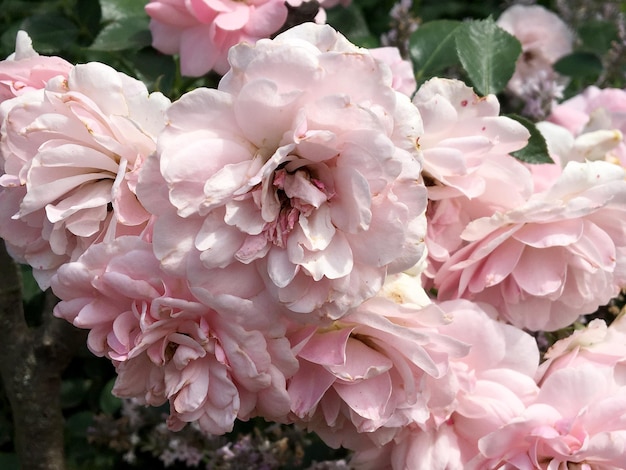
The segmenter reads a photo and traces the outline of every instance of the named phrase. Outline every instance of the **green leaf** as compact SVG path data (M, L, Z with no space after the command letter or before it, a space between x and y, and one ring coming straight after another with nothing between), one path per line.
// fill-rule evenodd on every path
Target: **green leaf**
M121 399L117 397L112 394L112 390L115 383L115 379L111 379L103 388L100 393L99 402L100 407L103 412L109 414L113 414L121 408L122 403Z
M58 52L67 49L71 49L77 41L79 32L77 26L64 16L57 14L49 14L45 15L38 15L27 18L21 23L21 29L27 31L33 41L34 50L42 54L58 54Z
M91 0L77 0L76 9L76 18L80 25L81 33L89 38L89 44L94 38L100 29L102 17L100 5L97 1Z
M425 23L422 25L411 35L409 45L409 53L412 60L418 84L422 83L448 67L455 65L459 63L456 51L454 38L457 30L462 23L458 21L446 20L438 20Z
M378 47L379 41L371 33L364 15L361 9L356 4L352 4L344 8L334 8L327 11L327 18L326 22L342 33L348 39L355 44L364 47Z
M110 22L122 20L131 17L147 17L145 10L145 6L149 0L100 0L100 4L102 13L102 20L105 22Z
M582 49L590 52L594 52L600 55L604 54L611 49L613 42L619 40L619 33L616 25L607 21L603 21L590 19L580 26L578 30L578 36L582 43Z
M603 69L602 61L596 54L589 52L574 52L558 60L553 66L558 73L574 78L596 78L602 73Z
M510 154L524 163L539 164L544 164L555 163L549 155L547 145L545 139L533 122L521 116L513 114L510 114L506 116L513 119L526 127L530 133L530 138L527 146Z
M22 297L25 302L29 302L42 293L42 292L32 274L32 268L27 265L20 265L20 268L22 280Z
M119 51L131 49L139 49L151 45L151 35L149 29L149 17L144 17L130 16L108 24L102 29L94 41L89 47L89 49L99 51Z
M0 58L4 59L4 58L15 51L16 40L17 32L22 28L20 22L16 22L6 26L0 37Z
M135 69L134 74L137 78L144 82L150 91L159 91L167 96L171 96L178 67L173 57L169 55L161 54L151 48L147 48L139 51L132 57L132 63Z
M492 18L484 20L475 20L464 23L456 33L455 40L458 56L477 92L485 96L489 94L496 94L504 88L515 71L515 63L522 51L520 42L513 36L496 25Z

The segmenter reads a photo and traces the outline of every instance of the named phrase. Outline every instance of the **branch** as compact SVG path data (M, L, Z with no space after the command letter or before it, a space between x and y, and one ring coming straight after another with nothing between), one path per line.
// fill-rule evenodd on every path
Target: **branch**
M30 329L26 323L23 310L20 272L17 265L6 252L4 242L0 239L0 345L0 374L11 405L15 430L15 444L22 468L36 470L61 470L65 469L63 429L63 418L60 402L61 374L71 359L81 336L70 324L51 315L55 300L51 292L47 292L42 325Z

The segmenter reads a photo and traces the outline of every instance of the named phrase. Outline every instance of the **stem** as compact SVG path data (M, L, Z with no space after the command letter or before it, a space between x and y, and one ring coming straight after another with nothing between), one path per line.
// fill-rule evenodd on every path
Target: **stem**
M80 337L70 324L52 316L52 308L56 300L50 291L46 292L45 310L43 314L44 321L37 328L30 328L26 323L23 310L20 273L16 264L6 252L4 242L0 241L0 372L6 393L11 405L15 431L15 446L22 468L36 470L61 470L65 469L63 426L63 418L60 402L61 373L69 363Z

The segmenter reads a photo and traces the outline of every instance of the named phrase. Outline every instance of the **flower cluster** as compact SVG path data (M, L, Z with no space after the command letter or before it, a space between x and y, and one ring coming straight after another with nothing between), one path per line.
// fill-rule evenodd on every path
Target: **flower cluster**
M60 300L53 314L89 331L88 349L114 363L117 375L113 393L150 406L169 405L168 428L179 431L189 423L206 434L219 435L232 431L235 421L259 418L312 430L329 445L355 451L351 463L356 468L431 469L624 468L626 327L622 318L609 326L599 320L553 345L540 366L540 349L531 332L560 331L612 300L626 284L625 91L593 88L555 108L540 126L554 163L524 163L513 155L527 146L532 133L518 121L502 115L496 95L481 96L459 79L431 78L417 89L410 65L392 48L370 50L356 46L329 26L306 22L268 39L284 24L288 9L284 1L169 0L148 3L155 48L180 55L182 74L201 75L212 69L223 75L216 88L195 88L174 101L100 62L73 65L58 58L38 56L25 33L18 34L16 53L0 64L0 235L17 261L31 265L42 289L49 287ZM520 36L524 51L508 89L517 94L525 76L545 73L572 46L570 32L558 26L548 38L520 24L518 6L500 17L501 26ZM532 7L533 27L540 32L555 21L541 7ZM188 459L202 458L183 446Z

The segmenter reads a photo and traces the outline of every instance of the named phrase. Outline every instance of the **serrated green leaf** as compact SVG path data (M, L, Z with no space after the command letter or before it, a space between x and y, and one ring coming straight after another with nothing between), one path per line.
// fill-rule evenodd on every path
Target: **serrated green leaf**
M105 26L100 32L94 41L88 48L96 51L119 51L133 49L138 50L151 44L151 35L149 29L149 17L144 17L133 16L121 19Z
M111 379L102 389L99 398L99 403L101 410L105 413L109 414L113 414L121 408L122 403L121 399L113 395L112 392L115 383L115 379Z
M558 73L574 78L582 78L597 77L603 70L602 60L596 54L589 52L574 52L558 60L553 66Z
M550 157L545 139L533 122L521 116L512 114L506 116L513 119L523 125L530 133L530 138L527 146L510 154L524 163L539 164L553 164L554 162L551 157Z
M409 44L409 53L412 60L416 77L418 84L422 83L446 68L459 63L456 50L454 37L457 29L463 24L459 21L447 20L438 20L422 24L411 36Z
M478 93L484 96L500 92L506 85L515 71L515 64L522 50L520 42L513 36L496 25L492 18L484 20L475 20L464 23L455 34L455 43L459 59Z
M34 50L42 54L54 54L65 49L70 49L77 42L79 31L77 26L64 16L56 14L47 14L45 15L38 15L27 18L21 23L21 29L26 30L33 41Z
M149 0L100 0L100 5L102 13L102 20L105 22L110 22L119 21L131 17L147 17L145 10L145 6Z

